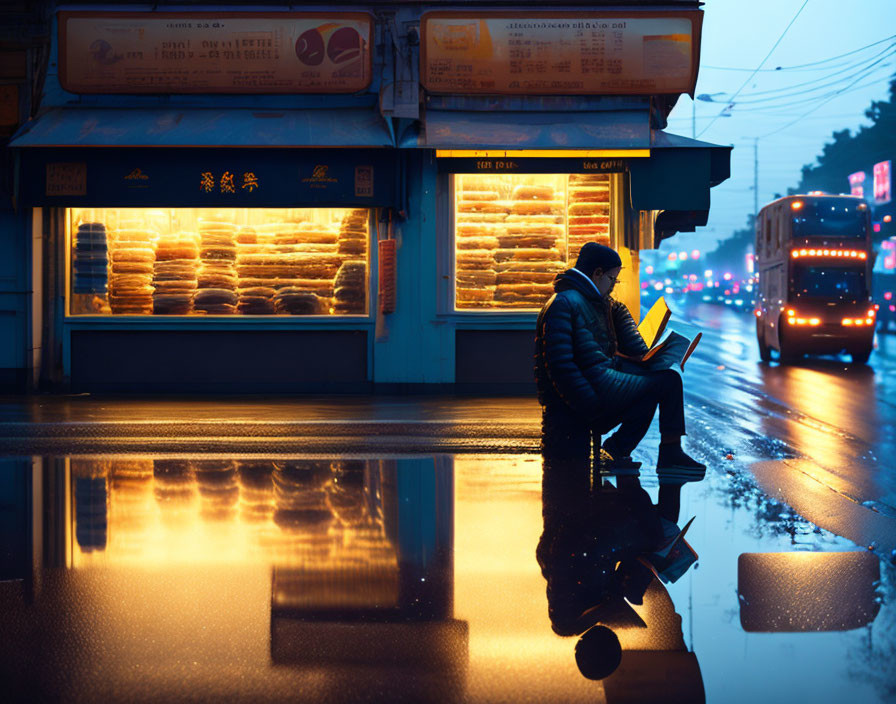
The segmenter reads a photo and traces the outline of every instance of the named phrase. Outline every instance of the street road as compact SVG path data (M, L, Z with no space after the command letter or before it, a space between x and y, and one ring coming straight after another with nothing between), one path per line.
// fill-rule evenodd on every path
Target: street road
M684 375L689 410L689 441L711 462L730 453L731 471L746 470L769 496L783 500L814 523L887 556L896 548L896 463L894 459L896 416L896 386L892 381L896 367L896 336L881 335L868 365L851 365L846 356L808 357L791 366L759 361L753 316L716 305L701 304L687 307L673 307L672 327L691 335L702 329L703 338Z

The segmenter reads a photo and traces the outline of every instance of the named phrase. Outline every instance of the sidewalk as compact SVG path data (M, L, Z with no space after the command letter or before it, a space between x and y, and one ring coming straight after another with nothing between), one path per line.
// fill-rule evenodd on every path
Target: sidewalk
M347 451L411 452L430 451L457 452L537 452L540 435L540 407L533 397L394 396L269 398L258 396L226 397L110 397L83 395L0 396L0 452L8 454L43 452L105 453L138 449L153 452L236 450L245 452L300 451L320 452Z

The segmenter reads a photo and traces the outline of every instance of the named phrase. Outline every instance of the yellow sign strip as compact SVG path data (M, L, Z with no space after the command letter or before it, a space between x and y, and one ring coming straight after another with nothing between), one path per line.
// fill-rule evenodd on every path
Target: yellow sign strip
M526 150L468 150L436 149L436 158L508 158L512 157L521 158L527 157L538 158L642 158L650 157L650 149L624 149L580 150L538 149Z

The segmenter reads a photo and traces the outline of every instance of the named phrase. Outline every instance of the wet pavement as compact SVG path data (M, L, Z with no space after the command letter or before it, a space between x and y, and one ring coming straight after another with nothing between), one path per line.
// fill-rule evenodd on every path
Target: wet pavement
M868 367L849 365L842 357L807 358L793 365L759 363L750 316L713 306L675 309L672 327L705 335L685 374L689 452L710 466L704 481L681 486L679 499L655 475L657 433L654 427L635 454L644 464L639 487L624 479L597 477L594 487L543 488L539 438L540 410L533 398L405 397L141 399L51 396L0 399L0 454L4 557L0 596L0 669L14 699L91 701L226 700L371 701L896 702L896 565L896 474L892 460L896 446L896 336L880 336ZM656 517L672 515L679 528L695 517L685 538L700 558L677 581L665 583L644 572L671 526ZM617 640L622 653L613 674L594 681L596 674Z
M269 701L640 701L781 702L887 702L896 695L896 568L850 542L815 526L764 493L736 469L711 467L703 481L670 488L646 470L638 480L597 476L594 489L581 491L580 475L551 472L559 481L543 484L542 459L523 455L285 456L131 455L19 457L1 461L7 496L22 499L5 505L6 544L15 548L0 587L3 684L14 699L85 701ZM636 557L661 565L637 542L660 524L656 512L681 526L694 517L685 539L700 558L675 583L662 583ZM600 665L591 635L612 630L622 650L614 673L598 681L583 676Z

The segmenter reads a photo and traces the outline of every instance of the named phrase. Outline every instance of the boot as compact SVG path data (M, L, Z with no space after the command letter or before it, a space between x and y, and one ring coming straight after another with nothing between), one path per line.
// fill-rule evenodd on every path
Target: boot
M661 480L686 482L691 481L698 481L704 478L706 470L706 465L699 463L684 452L680 445L669 445L661 444L659 448L656 471Z
M631 475L638 476L642 463L633 460L631 455L623 455L616 446L613 435L603 443L602 450L602 469L610 473L617 475Z

